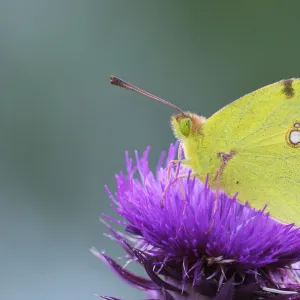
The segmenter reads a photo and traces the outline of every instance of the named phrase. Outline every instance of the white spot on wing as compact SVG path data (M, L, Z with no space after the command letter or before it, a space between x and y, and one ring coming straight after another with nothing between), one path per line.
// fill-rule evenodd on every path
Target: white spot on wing
M300 128L300 123L295 123L294 126L296 128Z
M290 136L290 142L295 145L299 143L300 143L300 131L291 131Z

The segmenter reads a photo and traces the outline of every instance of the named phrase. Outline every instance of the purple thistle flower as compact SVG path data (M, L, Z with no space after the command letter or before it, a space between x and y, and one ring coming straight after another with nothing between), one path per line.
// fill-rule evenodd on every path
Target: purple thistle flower
M125 251L129 261L136 261L144 267L149 279L133 274L118 264L106 254L92 249L95 255L110 266L123 280L151 295L151 299L173 299L177 300L198 299L230 300L235 299L300 299L300 262L300 228L280 223L270 217L264 211L251 208L247 203L244 205L221 192L217 202L215 192L211 190L207 183L203 184L196 178L181 179L181 185L176 181L168 188L162 208L160 203L168 178L166 166L176 156L178 147L171 145L166 160L164 153L161 157L155 175L148 169L148 156L150 148L146 149L141 158L135 153L136 165L126 152L127 175L120 173L116 178L118 190L115 197L107 190L110 198L114 204L113 209L126 221L118 221L104 214L104 218L123 226L129 234L124 234L115 230L107 223L103 221L111 233L111 238L119 243ZM177 174L172 169L170 178L176 178ZM180 167L180 173L187 173L186 169ZM101 296L105 299L114 299L116 298Z

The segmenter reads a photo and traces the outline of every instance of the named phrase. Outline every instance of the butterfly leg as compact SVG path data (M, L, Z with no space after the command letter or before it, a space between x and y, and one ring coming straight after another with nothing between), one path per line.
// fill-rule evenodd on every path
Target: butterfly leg
M163 203L168 189L172 184L176 182L179 176L178 174L179 172L180 165L184 164L182 165L188 164L188 161L183 159L181 154L183 149L182 146L182 144L180 144L178 150L178 159L176 160L171 160L168 164L167 171L168 169L168 177L167 181L162 197L160 204L160 207L163 207ZM171 171L172 167L175 163L176 165L175 178L174 182L171 182ZM181 193L182 193L184 199L184 192L180 181L179 181Z
M222 159L222 164L220 168L217 172L216 177L216 200L218 200L219 196L219 193L221 185L220 183L221 179L221 175L223 172L225 168L227 163L236 153L235 149L229 152L231 153L228 153L220 152L216 155ZM214 213L216 210L218 202L216 201L216 206L215 204Z
M161 209L163 206L164 200L168 189L171 184L171 172L172 166L175 164L177 164L181 161L179 160L172 160L170 161L169 162L167 168L168 173L167 178L167 182L163 192L162 198L160 204Z
M221 179L221 175L223 172L225 168L227 163L236 153L235 149L229 152L231 153L228 153L220 152L216 155L222 159L222 164L219 170L218 170L215 178L216 182L216 200L218 200L219 196L219 193L221 185L220 183ZM216 201L216 206L215 204L214 213L217 207L218 202Z
M224 169L225 165L225 163L221 166L220 170L217 171L216 178L216 197L214 205L213 213L215 213L218 205L218 201L219 197L220 186L221 174Z
M186 201L183 189L182 184L180 180L180 179L185 178L197 176L197 173L195 172L188 172L190 173L186 173L178 175L175 179L171 184L172 186L178 180L180 185L181 191L183 194L184 207L182 213L182 215L186 215L185 214L187 203L187 201ZM183 224L183 222L182 222L178 230L178 232L180 232L182 228ZM174 238L177 239L177 236Z
M179 163L177 163L175 174L175 179L172 184L176 182L178 179L179 184L179 188L181 192L182 196L183 201L185 198L185 196L182 184L180 178L178 174L179 174L179 170L182 160L183 162L182 154L183 148L182 143L180 143L178 149L178 159Z
M219 196L220 184L221 174L225 166L226 165L222 165L220 169L220 170L217 171L216 178L216 197L214 202L214 206L212 215L214 216L216 212L218 206ZM208 234L210 232L213 227L214 223L214 219L213 219L209 228L207 232L205 233Z
M175 175L175 179L171 184L171 185L175 183L178 179L179 185L179 187L182 195L182 199L185 200L185 196L182 184L180 178L186 178L188 177L188 173L184 174L177 175L179 174L179 171L180 165L184 165L188 166L188 160L184 160L182 156L183 147L181 142L179 145L178 152L178 162L176 168Z
M185 196L182 184L180 179L185 178L197 176L197 173L195 172L190 172L192 173L188 172L190 173L181 174L176 177L176 179L170 184L173 185L178 180L180 190L183 196L182 199L184 201L184 205L183 214L184 216L185 213L187 202L185 198Z
M218 206L219 196L220 184L221 174L224 169L225 165L225 162L223 162L220 169L216 171L218 172L217 173L215 177L216 183L216 191L214 205L212 214L213 218L209 228L207 232L204 234L208 234L211 230L213 228L214 222L214 216L216 212Z
M215 178L216 182L216 198L214 204L213 212L213 216L215 215L218 205L220 188L221 186L220 182L221 180L221 175L225 168L227 163L236 153L236 152L237 151L233 150L228 153L220 152L216 155L222 159L222 163L220 169L218 170ZM210 232L214 224L214 219L213 219L209 228L206 234Z

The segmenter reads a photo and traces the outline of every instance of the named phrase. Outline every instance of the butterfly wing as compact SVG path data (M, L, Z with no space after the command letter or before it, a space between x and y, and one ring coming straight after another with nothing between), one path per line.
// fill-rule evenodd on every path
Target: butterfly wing
M267 210L274 217L284 222L300 224L300 79L288 79L269 85L247 95L230 104L219 111L206 121L204 128L204 137L202 143L202 147L207 155L203 156L202 164L204 168L200 171L205 174L209 173L212 185L216 184L215 175L222 164L222 159L217 153L234 154L225 162L225 166L221 174L220 185L228 194L233 195L238 191L238 199L242 202L249 201L250 205L259 209L263 208L265 204L269 204Z

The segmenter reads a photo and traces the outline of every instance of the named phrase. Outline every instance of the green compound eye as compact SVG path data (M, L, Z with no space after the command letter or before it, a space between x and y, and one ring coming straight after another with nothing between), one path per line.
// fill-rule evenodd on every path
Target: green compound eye
M189 135L192 127L192 120L189 118L183 118L180 122L179 126L181 134L182 133L186 138Z

